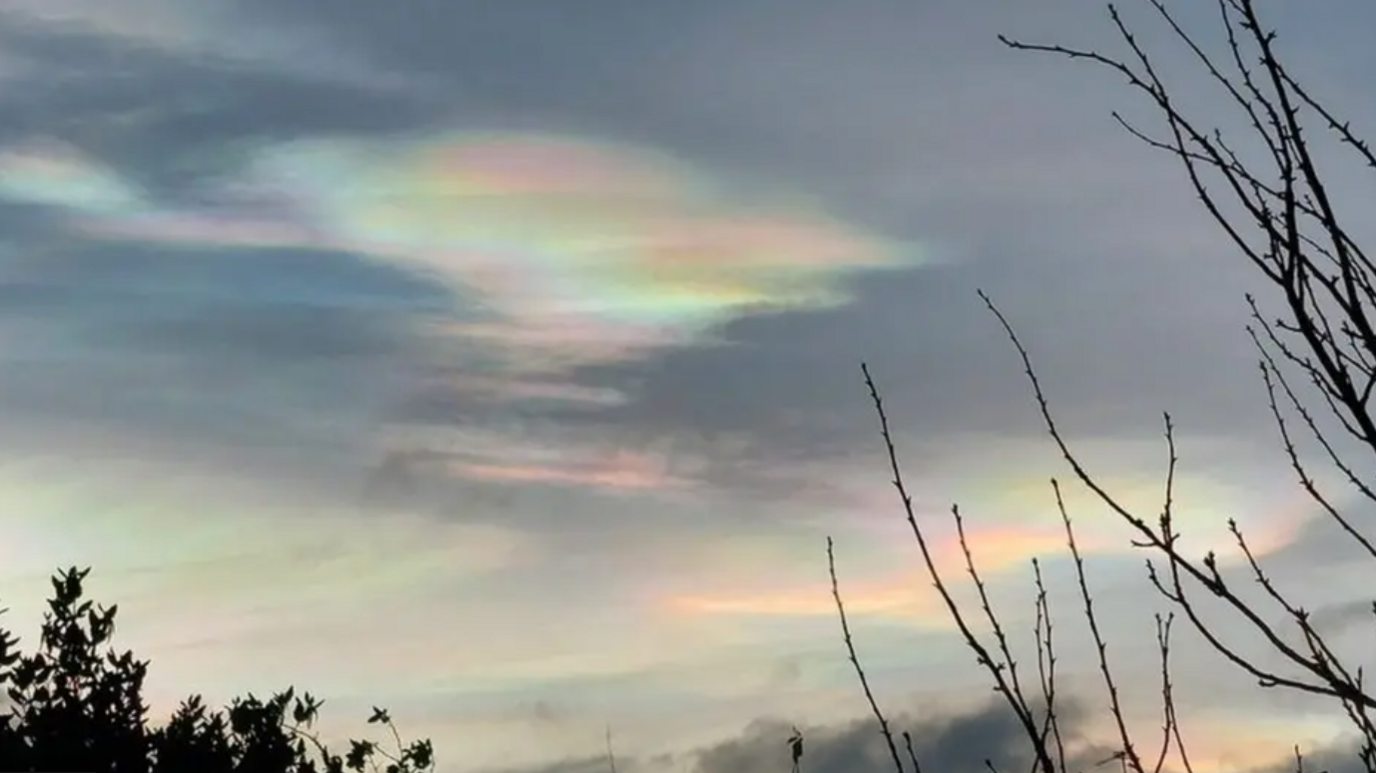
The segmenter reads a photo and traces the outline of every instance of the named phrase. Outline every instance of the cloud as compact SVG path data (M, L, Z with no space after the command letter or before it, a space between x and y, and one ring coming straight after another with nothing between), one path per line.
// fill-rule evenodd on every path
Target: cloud
M1356 740L1346 740L1317 747L1300 748L1304 770L1326 771L1328 773L1360 773L1369 769L1362 759L1360 745ZM1250 773L1293 773L1296 769L1296 761L1293 754L1269 764L1252 768Z
M101 168L95 161L84 158L74 148L51 142L38 141L26 146L6 148L0 155L0 191L5 197L33 204L66 207L82 212L108 213L137 208L142 205L140 194L111 170Z
M608 759L604 756L593 756L585 758L566 760L533 768L520 768L521 773L601 773L608 769Z
M394 417L396 438L417 418L443 425L457 417L439 415L474 400L609 408L626 401L625 386L584 385L568 379L574 369L641 358L660 350L710 342L714 330L743 313L838 306L849 300L843 277L852 272L896 267L919 257L792 201L738 197L724 184L665 155L556 137L453 134L402 141L322 140L262 148L235 177L214 183L191 205L172 205L70 144L42 138L9 147L2 161L11 171L0 194L21 205L44 207L63 219L72 237L125 250L181 251L182 260L257 266L274 277L255 294L252 317L241 297L227 303L225 316L207 315L213 295L197 297L196 320L172 317L175 327L145 319L129 332L148 346L198 352L197 335L209 335L223 357L235 336L254 343L256 360L281 346L301 357L356 361L355 353L405 363L407 387L392 398L414 408ZM672 478L653 471L660 462L634 449L573 451L579 459L562 466L497 457L455 459L432 470L478 479L636 489L669 486ZM280 263L300 262L294 255L341 256L331 273L365 263L447 292L450 303L398 306L392 298L328 295L281 283ZM396 309L390 334L375 314ZM474 445L458 429L447 444ZM281 304L305 301L316 307L310 313ZM518 453L555 458L537 447Z
M182 72L182 84L214 76L225 84L192 122L159 118L113 133L148 147L133 156L103 134L96 142L29 138L10 150L33 169L9 185L11 198L52 205L85 238L146 248L340 253L429 282L455 296L447 309L426 304L405 345L405 384L386 396L403 429L415 422L469 421L499 408L498 395L557 421L582 422L592 448L571 457L598 457L606 445L695 444L714 485L770 493L779 491L778 470L803 458L835 458L852 448L871 419L852 371L859 356L877 353L904 364L888 380L899 394L917 386L926 433L951 427L1030 428L1032 416L1015 373L967 352L997 345L997 335L979 336L981 317L968 289L988 277L1026 284L1007 264L981 256L967 267L901 269L937 259L936 244L898 242L835 215L866 210L874 192L847 190L877 141L896 142L899 133L872 134L882 122L840 117L894 114L902 62L867 61L855 71L832 67L805 79L779 68L787 48L773 41L751 52L734 41L725 51L747 76L721 85L734 107L731 140L694 120L677 134L659 125L652 144L629 142L610 124L582 122L584 138L544 131L480 132L460 127L522 120L493 105L548 102L555 89L545 77L565 69L564 86L575 87L596 65L583 56L604 32L592 17L534 19L516 11L491 14L480 24L448 24L447 10L431 10L442 36L350 3L307 25L303 15L281 25L284 35L303 25L343 39L366 33L358 48L396 68L450 73L485 96L447 115L374 92L292 82L262 107L242 100L268 87L239 74L233 82L184 56L202 42L193 29L258 24L278 9L179 15L159 58L146 58L148 73ZM793 113L808 105L807 84L856 102L818 130L849 168L803 199L795 191L820 181L821 158L771 157L762 108L730 95L763 85ZM681 98L700 101L705 45L718 41L723 8L688 10L672 36L682 46L660 68ZM1118 423L1160 392L1151 373L1137 373L1110 406L1096 374L1131 372L1125 358L1077 375L1065 402ZM455 41L483 28L491 39L574 30L503 73L515 81L496 91L480 85L485 68L462 69L452 57L486 57L493 43ZM814 7L791 25L830 30L819 40L828 61L871 34L888 41L903 26L872 8L840 18ZM909 178L962 195L950 171L981 180L1004 161L965 159L958 165L912 167ZM652 51L633 31L664 30L662 22L624 8L614 60ZM567 469L513 470L494 462L460 469L555 482L599 465L580 461ZM64 12L107 37L128 38L82 3ZM958 129L946 120L921 126L905 107L897 114L914 137ZM641 97L656 117L674 100L644 85L618 93ZM1211 364L1228 348L1191 335L1201 350L1176 355ZM754 9L728 13L749 30L769 21ZM567 103L564 113L612 118L614 110ZM943 335L900 336L908 324L946 331ZM615 68L616 79L639 84L636 67ZM330 325L341 339L378 334ZM932 56L958 54L935 36ZM288 340L253 324L258 340ZM932 38L915 17L912 34ZM756 154L763 163L741 164L742 154ZM1178 330L1167 329L1160 339L1179 342ZM986 20L960 17L968 31ZM1034 338L1046 320L1026 324Z
M843 269L880 268L897 262L889 246L795 207L721 201L713 186L664 160L558 139L459 135L397 145L319 141L263 151L219 206L186 211L152 206L72 155L16 150L13 164L30 173L7 184L7 195L21 201L65 205L78 217L74 227L95 237L211 248L244 247L307 248L348 252L399 265L469 291L496 316L435 321L437 330L530 351L518 368L559 367L557 350L583 345L570 364L608 362L697 335L740 311L837 304L841 299L831 279Z
M900 733L906 730L911 734L914 752L924 770L961 771L1028 769L1032 764L1031 748L1018 721L1001 698L960 710L942 711L928 708L887 714L905 766L908 762ZM732 737L674 755L642 756L617 755L617 768L629 771L680 770L692 773L740 773L786 767L790 764L789 743L794 724L780 717L758 718ZM865 717L832 723L803 725L804 749L801 769L821 773L881 773L894 770L890 755L875 720ZM1240 746L1226 741L1214 743L1199 734L1199 722L1184 729L1197 770L1245 770L1254 773L1276 773L1293 769L1293 760L1277 756L1284 744L1264 744L1261 754L1239 755ZM1067 769L1090 770L1115 751L1112 744L1095 742L1096 733L1110 729L1096 722L1080 701L1068 701L1062 705L1062 729L1067 741ZM1339 742L1305 746L1306 769L1334 771L1360 770L1354 746ZM607 765L606 755L591 755L538 767L520 768L519 772L579 770ZM493 769L490 773L517 773L509 769Z
M373 135L412 130L438 118L445 108L411 88L382 85L351 77L320 78L292 67L257 67L179 47L139 46L117 36L58 34L66 26L31 21L0 26L0 40L15 63L0 94L0 106L10 118L0 130L0 141L10 156L28 149L41 156L41 146L55 149L59 155L122 177L118 184L137 187L144 197L185 204L202 196L208 179L235 174L260 146L327 132L336 135ZM230 44L236 55L251 51L250 34L222 29L213 38ZM318 72L344 75L345 54L335 49L328 58L341 67ZM140 18L137 12L121 10L114 16ZM14 10L0 9L0 18L13 20ZM295 41L288 50L305 53L307 47Z
M1032 759L1021 728L1005 703L989 702L969 712L946 715L933 711L896 714L888 718L896 733L908 730L912 735L914 751L924 768L949 772L987 770L986 760L998 770L1025 768ZM829 725L803 727L804 747L802 769L819 773L866 773L892 770L892 764L875 720L867 718ZM792 734L791 723L781 719L767 718L751 722L738 736L683 754L677 762L694 773L741 773L785 767L789 764L789 739ZM1065 728L1073 743L1083 715L1067 704L1064 717ZM1083 748L1073 751L1072 764L1084 765L1099 749ZM632 770L655 769L641 761L617 761Z
M924 770L961 771L1031 769L1032 751L1023 729L1001 697L961 710L946 711L925 707L912 711L886 713L906 766L907 760L900 733L911 732L914 751ZM1306 756L1306 770L1355 770L1355 748L1349 743L1333 742L1332 724L1298 723L1272 727L1266 722L1242 722L1186 713L1182 730L1195 770L1293 771L1293 761L1282 758L1290 739L1299 739ZM803 727L804 743L803 769L822 773L848 771L891 771L893 763L875 720L867 717L844 722ZM683 767L697 773L734 773L786 765L791 722L772 718L755 720L737 736L684 755L693 762ZM1070 770L1091 770L1117 749L1116 732L1107 717L1094 716L1081 696L1062 697L1059 710ZM1142 752L1154 754L1155 741L1145 742L1156 728L1148 715L1139 724L1130 716L1129 727L1138 729ZM1173 753L1167 759L1167 771L1180 764Z
M28 0L5 0L0 5L0 16L10 24L9 36L47 42L113 43L129 50L210 62L222 67L248 67L270 72L371 88L402 88L403 82L347 52L313 25L287 24L281 17L268 21L245 13L233 4L212 0L192 8L165 0L126 0L118 6L87 0L56 0L47 3Z

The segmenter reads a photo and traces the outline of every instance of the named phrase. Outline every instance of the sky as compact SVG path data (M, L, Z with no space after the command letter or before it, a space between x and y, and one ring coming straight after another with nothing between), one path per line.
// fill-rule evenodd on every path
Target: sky
M955 573L961 559L944 513L959 501L996 602L1011 625L1031 628L1030 558L1041 556L1061 620L1077 731L1096 739L1105 719L1047 478L1067 473L1045 435L1015 353L974 292L986 290L1025 338L1062 427L1109 488L1152 513L1165 469L1160 412L1173 413L1181 458L1177 513L1191 546L1226 548L1225 519L1235 517L1265 550L1279 579L1335 616L1361 599L1350 580L1363 574L1295 483L1276 444L1245 323L1250 274L1191 196L1181 169L1118 129L1111 110L1151 118L1118 77L1001 47L996 35L1111 48L1114 34L1100 2L696 0L692 3L295 0L0 0L0 595L7 625L31 638L54 569L91 565L90 595L120 605L119 643L152 660L149 701L164 714L192 691L217 701L294 684L324 698L327 735L359 733L371 704L388 706L406 735L433 737L443 772L568 773L603 770L607 727L623 772L742 773L785 765L790 726L804 727L817 773L886 769L842 643L828 584L825 539L834 536L841 586L877 696L937 769L981 770L983 759L1020 760L1017 734L930 588L892 489L859 364L868 361L885 395L919 515L935 534L938 565ZM1336 756L1340 723L1312 704L1255 688L1182 634L1176 680L1200 771L1267 771L1283 764L1293 743ZM1161 608L1121 525L1073 487L1068 496L1133 723L1157 723L1151 612ZM1339 0L1296 11L1266 1L1297 68L1362 126L1375 121L1369 3ZM1150 46L1163 46L1182 98L1206 112L1220 103L1193 79L1142 1L1121 4ZM1174 5L1215 42L1212 3Z

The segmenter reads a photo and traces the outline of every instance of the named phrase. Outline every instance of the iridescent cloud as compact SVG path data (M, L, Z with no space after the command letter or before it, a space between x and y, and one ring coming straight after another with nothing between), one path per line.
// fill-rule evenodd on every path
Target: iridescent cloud
M718 596L698 595L675 596L666 600L671 610L690 615L720 615L830 617L836 614L835 603L829 597L829 589L823 584L818 584L762 593L740 592ZM939 602L916 575L912 574L877 582L847 584L843 597L849 614L885 615L909 620L917 624L929 622L941 623L945 622Z
M851 504L834 508L814 501L807 524L818 532L813 541L781 556L778 538L752 542L737 538L704 557L703 564L717 567L710 581L699 580L690 588L664 588L657 597L661 612L699 618L824 618L836 614L828 584L817 573L823 529L860 540L837 546L837 568L849 613L937 631L951 626L947 610L931 585L901 506L891 488L862 471L834 469L829 476L839 498L850 497ZM998 454L961 458L954 443L951 456L941 463L975 471L959 492L966 536L976 565L987 582L1030 580L1029 560L1060 561L1069 556L1066 535L1048 478L1019 471L1042 466L1017 443L1003 443ZM1289 543L1300 525L1313 515L1312 501L1287 486L1275 492L1236 485L1238 478L1228 470L1177 471L1175 512L1177 528L1192 547L1216 549L1221 565L1242 559L1223 525L1230 516L1238 519L1258 556ZM915 474L907 483L917 494L916 517L923 526L937 569L959 594L967 583L965 560L947 504L923 503L927 489L960 490L962 482L953 482L934 469L935 482ZM1133 552L1130 529L1107 510L1094 494L1073 481L1063 481L1063 496L1075 526L1078 548L1084 556L1124 557ZM1107 462L1098 480L1132 511L1153 519L1161 506L1162 482L1148 473L1126 473L1108 454L1095 453L1104 443L1086 443L1086 458ZM1181 445L1226 454L1226 449L1185 438ZM1137 457L1142 449L1117 448L1121 458Z
M538 370L617 359L701 337L718 324L744 312L829 306L845 301L845 275L858 270L897 267L918 257L796 202L744 200L731 195L730 181L712 180L667 157L606 145L540 136L457 134L388 143L317 141L265 148L240 178L218 190L218 205L189 210L167 207L147 212L133 196L90 199L95 168L38 148L14 151L29 172L3 189L8 197L64 206L81 215L86 232L107 238L171 242L193 247L312 247L346 250L431 276L479 298L483 314L436 321L434 330L491 342L510 352L509 366Z
M653 449L634 448L610 438L600 438L551 426L523 429L517 421L494 428L425 426L389 431L378 447L382 458L403 459L412 471L498 483L534 483L588 488L608 493L652 492L662 498L696 489L691 459L676 459Z
M746 313L829 307L847 301L846 281L854 272L914 265L922 255L834 219L819 208L785 196L741 196L739 181L713 177L669 156L647 150L545 135L454 133L386 141L314 140L261 147L237 173L207 189L194 206L153 203L123 179L69 148L42 141L9 148L0 159L7 173L0 197L53 207L91 238L179 246L194 261L196 251L232 248L314 249L347 253L432 279L452 290L457 301L450 313L416 312L414 332L435 345L435 361L424 366L453 376L452 394L506 395L507 400L614 404L629 397L572 384L566 376L575 368L637 358L666 347L709 342L721 324ZM466 475L513 480L570 481L582 477L615 487L664 485L666 480L623 454L610 460L549 469L489 460L457 467ZM417 373L433 388L436 376Z
M941 630L952 627L948 611L926 573L914 542L909 551L897 551L870 543L837 557L841 588L849 614L886 618L926 629ZM667 609L686 615L748 615L754 617L832 617L837 612L827 584L814 579L799 583L777 582L788 573L770 568L755 575L755 581L732 574L732 589L714 593L672 593L661 599ZM1024 567L1033 556L1054 557L1065 553L1064 532L1035 525L967 529L967 535L977 566L988 580L1003 572ZM956 536L940 534L930 544L937 569L953 587L965 582L964 555ZM856 568L889 563L901 552L907 553L896 563L907 563L904 568L886 571L862 570L862 576L854 576ZM1087 552L1111 549L1107 543L1092 541L1080 547ZM808 561L794 561L794 565L814 567L819 562L815 555ZM759 577L769 577L762 587Z
M0 149L0 197L54 207L89 216L127 217L144 210L147 206L141 193L112 170L105 168L73 147L53 141L37 140L29 143Z

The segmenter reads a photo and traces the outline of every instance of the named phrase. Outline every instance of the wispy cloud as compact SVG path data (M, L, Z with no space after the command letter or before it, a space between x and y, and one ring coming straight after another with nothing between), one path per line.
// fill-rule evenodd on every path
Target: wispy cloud
M114 4L91 0L0 0L0 18L10 25L12 34L27 34L44 37L69 35L111 41L136 48L193 59L217 61L231 67L253 67L326 81L347 82L359 87L418 91L421 79L413 75L405 79L366 62L355 52L346 52L318 28L248 14L242 5L215 0L190 5L169 0L127 0Z
M0 196L13 200L44 205L88 215L117 215L140 211L148 207L148 203L140 191L111 169L105 168L70 145L40 139L32 142L0 149Z
M520 370L565 367L630 356L655 347L687 342L740 312L822 307L845 300L842 280L847 271L895 267L921 258L794 202L742 197L684 165L643 152L558 138L454 135L393 143L321 141L264 149L238 179L211 191L213 204L194 209L148 205L119 181L69 153L13 148L11 164L28 173L5 186L9 197L71 208L82 231L102 238L170 242L192 247L312 248L353 252L432 276L476 297L469 314L432 329L486 340L510 351L506 358Z
M101 240L171 245L190 250L263 249L327 251L355 255L442 283L458 301L451 309L416 313L414 333L436 347L433 368L451 370L440 358L456 355L461 376L421 377L419 390L519 402L622 403L626 396L567 381L573 370L709 340L715 329L741 314L829 307L846 301L846 278L856 271L897 268L921 257L788 198L738 195L725 180L651 152L556 137L457 134L391 141L318 140L262 148L241 172L207 190L196 207L163 203L75 149L45 140L8 148L3 160L7 173L0 195L65 213L76 232ZM651 489L672 484L650 461L615 449L561 467L552 463L558 452L545 452L546 463L530 464L497 458L454 460L448 471L480 479Z

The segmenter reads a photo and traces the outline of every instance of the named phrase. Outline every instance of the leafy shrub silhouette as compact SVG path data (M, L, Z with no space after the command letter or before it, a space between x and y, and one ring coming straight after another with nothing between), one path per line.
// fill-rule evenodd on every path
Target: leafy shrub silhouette
M342 773L347 770L395 773L423 773L434 770L433 748L429 739L404 744L387 710L375 707L368 723L386 726L397 748L394 753L371 741L350 740L350 750L343 756L333 753L311 729L322 702L306 692L298 696L291 686L263 701L252 694L234 699L226 710L210 710L198 694L185 699L165 725L153 726L141 694L149 662L109 647L118 606L104 607L83 599L83 583L90 570L72 567L54 575L37 651L25 655L18 650L19 639L0 626L0 683L9 704L0 706L0 771L146 773Z

